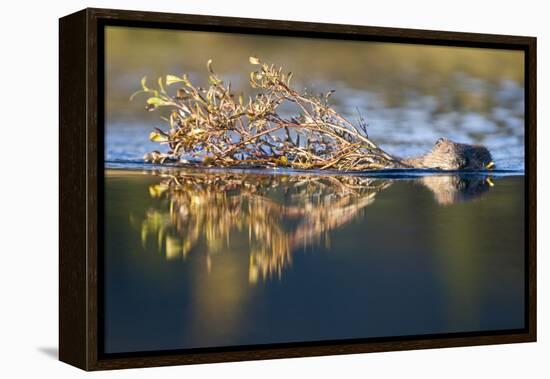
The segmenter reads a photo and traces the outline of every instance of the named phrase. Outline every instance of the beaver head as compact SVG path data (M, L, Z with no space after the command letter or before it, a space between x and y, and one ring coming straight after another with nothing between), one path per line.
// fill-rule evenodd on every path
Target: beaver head
M452 141L445 138L440 138L429 152L422 156L405 160L405 163L415 168L429 168L443 170L475 170L492 169L495 165L488 149L483 146L458 143Z

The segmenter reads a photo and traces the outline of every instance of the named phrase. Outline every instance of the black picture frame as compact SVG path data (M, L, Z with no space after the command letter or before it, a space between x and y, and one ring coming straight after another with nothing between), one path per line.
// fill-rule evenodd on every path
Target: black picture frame
M495 344L536 341L536 38L529 37L343 25L220 17L104 9L86 9L59 19L59 112L60 116L59 181L60 223L59 280L59 360L86 370L96 370L310 356ZM201 349L128 354L103 354L102 349L102 265L104 94L103 96L104 60L103 46L104 28L108 25L133 26L168 29L213 31L355 40L520 50L525 52L525 205L526 213L525 237L526 297L525 317L527 325L524 329L490 332L362 339L339 341L313 342Z

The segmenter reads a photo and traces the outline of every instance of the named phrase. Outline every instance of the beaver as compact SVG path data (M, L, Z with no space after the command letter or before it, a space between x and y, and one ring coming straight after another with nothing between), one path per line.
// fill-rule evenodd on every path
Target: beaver
M441 170L479 170L494 169L495 165L490 152L486 147L479 145L472 145L455 142L445 138L439 138L429 152L421 156L403 159L399 159L400 163L406 168L432 169Z

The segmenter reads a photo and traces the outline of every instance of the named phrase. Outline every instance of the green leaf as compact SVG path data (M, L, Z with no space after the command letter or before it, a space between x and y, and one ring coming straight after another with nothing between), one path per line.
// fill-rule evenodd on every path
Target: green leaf
M130 99L129 97L129 101L132 101L137 95L142 93L146 93L148 91L141 90L139 90L131 94Z
M157 106L166 106L171 105L173 104L169 102L158 97L151 97L147 99L147 104Z
M192 85L186 73L182 76L182 80L185 85L189 87L193 86Z
M209 78L209 84L214 85L218 85L222 83L222 81L214 75L210 75Z
M167 137L155 131L154 131L150 133L149 138L151 141L156 142L165 142L169 139Z
M158 83L161 93L166 94L166 92L163 85L162 78L163 77L159 77L158 79Z
M158 91L149 89L146 84L147 78L145 75L140 81L142 89L132 93L129 99L131 101L133 100L135 96L141 93L146 93L151 92L156 96L158 95Z
M147 92L148 90L149 92L149 88L146 86L146 82L147 78L145 75L141 80L141 84L143 91Z
M184 82L184 80L178 76L172 75L168 74L170 75L166 75L166 85L169 86L175 83L182 82Z

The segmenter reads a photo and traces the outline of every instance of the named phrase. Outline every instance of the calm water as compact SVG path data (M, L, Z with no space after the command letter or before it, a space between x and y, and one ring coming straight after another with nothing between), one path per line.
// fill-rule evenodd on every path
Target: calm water
M425 176L396 179L364 176L287 175L241 171L182 171L142 172L110 169L105 172L105 349L107 353L356 338L481 331L522 328L524 324L524 176L486 177L472 174L463 176Z
M524 56L520 51L284 37L109 27L106 32L105 63L105 349L108 353L221 346L495 330L521 328L524 323ZM369 137L394 156L406 157L425 153L440 136L464 143L487 145L498 168L488 177L482 174L434 175L420 171L361 173L346 175L259 170L175 171L142 163L143 154L166 147L147 140L153 127L166 128L165 111L145 112L145 97L127 100L145 74L151 87L163 75L187 73L194 83L205 85L205 61L213 59L215 71L238 93L250 94L248 57L254 55L294 73L293 87L313 93L337 90L330 98L335 110L355 122L360 116L367 120ZM296 110L280 107L281 116L296 115Z

